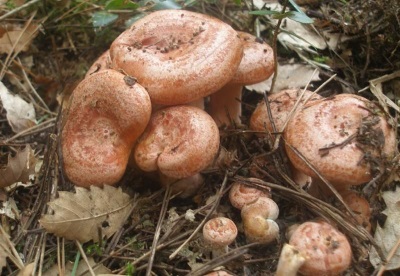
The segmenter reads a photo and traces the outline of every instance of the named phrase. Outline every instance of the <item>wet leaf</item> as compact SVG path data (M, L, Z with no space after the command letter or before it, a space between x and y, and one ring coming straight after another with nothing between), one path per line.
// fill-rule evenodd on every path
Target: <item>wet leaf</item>
M376 242L380 247L384 255L388 256L390 252L400 238L400 223L399 225L400 217L400 189L398 186L395 191L389 191L383 192L382 196L385 202L387 207L382 213L387 216L385 223L382 227L378 225L375 233L374 238ZM388 270L392 270L400 268L400 249L397 249L391 260L387 263L386 268ZM381 261L375 249L371 247L370 261L375 268L381 266Z
M0 168L0 189L11 185L17 182L21 182L25 183L29 181L29 176L35 174L35 166L38 161L34 155L34 152L28 144L22 151L18 151L13 157L9 154L8 160L8 164L4 168Z
M4 108L7 113L7 119L14 132L18 133L22 131L35 125L36 123L36 115L35 110L32 103L28 103L17 95L11 94L1 81L0 84L0 99Z
M61 191L57 199L49 203L50 208L54 211L54 214L49 214L45 215L40 219L40 223L48 232L53 233L58 236L73 240L77 240L83 243L92 240L96 242L105 236L109 237L121 228L133 206L133 200L119 188L106 185L102 188L91 186L89 190L79 187L76 188L76 193ZM102 237L99 237L99 233L102 233Z
M118 10L129 9L134 10L138 8L139 6L138 4L131 2L133 1L121 0L111 0L106 3L105 9L108 10Z

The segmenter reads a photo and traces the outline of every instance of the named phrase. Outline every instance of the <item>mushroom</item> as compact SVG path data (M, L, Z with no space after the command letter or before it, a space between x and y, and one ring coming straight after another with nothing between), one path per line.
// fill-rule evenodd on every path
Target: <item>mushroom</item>
M259 242L265 244L267 244L275 240L279 237L279 226L275 221L279 214L279 208L275 202L271 198L265 197L259 197L258 200L250 204L244 205L241 211L241 216L243 221L243 225L246 238L249 242Z
M66 122L62 131L62 148L64 168L66 174L70 181L79 186L87 187L91 185L100 186L104 184L112 185L119 181L125 170L132 147L139 135L144 131L151 114L151 102L146 90L130 77L116 71L106 69L86 77L75 89L72 94Z
M270 197L270 193L247 185L243 183L238 182L234 182L229 192L229 198L232 205L236 208L240 210L246 205L250 204L256 201L258 198L263 197Z
M237 124L241 123L240 117L241 115L241 98L243 86L257 83L267 79L272 75L274 68L274 62L273 51L271 47L260 39L250 34L243 32L237 32L243 44L243 57L235 74L229 83L228 83L217 92L212 94L210 98L210 113L219 126L223 125L230 126L233 122Z
M350 244L346 236L330 224L328 222L322 221L313 221L305 222L298 226L291 236L289 242L289 244L293 246L306 256L304 264L300 267L299 272L304 275L337 275L347 270L351 263L352 257L352 252Z
M152 13L137 21L127 30L114 40L110 48L110 52L113 68L121 70L137 78L139 83L145 87L151 98L153 104L172 105L189 103L214 93L227 83L235 73L243 56L243 46L235 31L227 24L215 18L203 14L182 10L160 10Z
M371 215L371 210L369 202L363 197L358 194L354 191L350 190L345 190L347 191L343 191L339 194L341 195L343 200L347 205L353 212L358 223L362 226L369 232L371 231L371 225L370 221Z
M231 219L224 217L218 217L211 219L204 224L203 229L203 238L206 244L212 248L213 252L213 257L216 257L228 251L228 247L236 238L238 233L237 228L235 224Z
M158 171L168 177L179 179L194 175L207 167L214 159L218 151L220 141L218 128L212 118L204 111L196 107L183 105L179 106L174 106L162 109L153 114L145 131L138 141L134 153L135 160L138 167L147 172Z
M307 258L304 253L300 251L295 247L289 244L284 244L280 255L275 276L296 276L299 269L304 263L305 262Z
M381 109L375 104L362 97L350 94L341 94L325 99L321 99L308 103L290 120L284 133L286 152L293 166L298 170L313 178L318 179L320 175L338 190L342 190L352 185L359 185L372 180L375 175L384 170L385 163L393 157L396 147L395 131L388 121Z
M103 54L99 56L95 62L94 62L88 70L85 76L86 77L94 73L107 69L111 69L111 60L109 50L106 50Z
M286 89L272 94L268 96L268 100L270 107L272 118L277 132L282 132L287 122L292 111L294 113L299 110L300 110L302 105L306 102L313 101L322 98L318 94L314 94L314 93L308 90L304 90L304 94L302 89ZM267 131L273 134L274 130L272 124L269 118L268 114L267 105L263 99L257 106L251 116L249 125L251 130L262 132L262 133ZM300 104L294 109L297 102Z
M179 179L168 177L162 174L160 174L160 181L162 186L166 188L168 186L172 187L171 188L171 194L176 196L180 198L188 198L194 196L198 191L204 183L204 177L199 173L194 174L194 175L180 179Z

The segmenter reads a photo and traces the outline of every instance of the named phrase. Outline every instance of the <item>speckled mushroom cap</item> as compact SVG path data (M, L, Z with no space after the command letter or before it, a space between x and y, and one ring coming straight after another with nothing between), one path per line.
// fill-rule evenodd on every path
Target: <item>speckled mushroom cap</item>
M299 99L302 94L303 90L301 89L286 89L272 94L268 96L268 98L270 105L272 117L277 131L281 131L290 113ZM268 114L267 107L263 99L257 106L252 115L250 119L250 129L263 132L267 130L273 132L272 124L269 119ZM299 111L304 102L307 98L311 96L310 101L322 98L317 94L312 95L311 91L306 90L300 102L300 106L296 107Z
M300 267L299 272L303 275L339 275L350 266L352 258L352 251L348 240L344 234L328 223L323 221L310 222L305 222L296 228L290 238L289 244L295 246L297 250L298 250L307 256L305 263Z
M290 148L288 144L298 150L304 157L322 176L333 184L338 189L342 189L352 185L359 185L370 181L378 170L382 170L386 161L394 156L396 147L395 131L387 121L381 109L375 104L362 97L351 94L342 94L326 99L317 100L307 104L290 121L284 133L288 157L295 168L312 177L318 178L316 173Z
M164 10L154 12L139 20L113 42L110 48L110 52L113 68L122 70L129 75L134 76L147 90L153 103L167 105L184 104L206 96L216 91L232 79L241 60L243 53L242 43L235 30L225 23L215 18L203 14L182 10Z
M151 116L151 104L150 99L145 89L130 78L114 70L104 70L86 77L74 90L66 122L62 131L62 148L64 169L67 176L75 185L86 187L93 185L100 186L104 184L112 185L119 181L125 170L133 143L144 130Z
M230 83L234 83L248 85L257 83L263 81L267 79L273 74L274 68L274 60L273 49L265 42L251 34L244 32L238 32L238 34L243 44L243 57L237 70Z
M153 114L147 127L137 144L134 153L135 161L140 168L145 171L159 171L166 176L180 179L194 175L207 167L214 159L218 151L220 141L218 127L210 116L204 111L196 107L182 105L169 107L159 110Z

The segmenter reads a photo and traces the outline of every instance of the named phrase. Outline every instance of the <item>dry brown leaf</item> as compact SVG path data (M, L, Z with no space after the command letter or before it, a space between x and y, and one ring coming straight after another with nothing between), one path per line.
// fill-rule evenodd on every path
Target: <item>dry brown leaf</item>
M38 29L39 29L38 25L34 24L30 24L24 31L24 26L17 24L0 24L0 53L8 54L12 51L17 52L24 51L28 50L29 45L33 39L38 33Z
M390 252L400 238L400 189L398 186L395 191L387 191L383 192L382 196L385 202L387 207L382 213L387 216L384 226L382 228L378 225L375 233L374 238L376 242L380 247L384 255L388 256ZM386 269L391 270L400 268L400 249L397 249L391 260L386 264ZM374 267L377 267L381 265L381 260L378 255L375 249L371 248L370 256L370 260Z
M79 187L76 188L76 193L66 192L59 192L59 198L49 203L50 208L55 212L51 215L44 215L40 220L41 225L49 232L61 237L73 240L77 240L83 243L92 240L96 242L99 241L99 233L101 232L103 237L105 236L109 237L121 228L133 205L133 200L119 188L105 185L103 189L93 186L89 190Z
M101 264L100 265L96 265L96 263L92 257L88 257L88 261L90 265L93 269L96 274L97 275L108 274L112 273L111 272L108 268ZM86 262L82 259L78 264L75 275L85 276L90 275L91 275L88 269ZM43 273L43 276L50 276L59 275L59 265L55 264L51 267L51 268ZM69 261L66 265L65 270L65 275L71 275L73 269L74 263L70 262Z
M25 183L29 181L29 176L35 173L35 167L37 160L35 156L34 157L34 152L28 144L22 151L18 151L14 157L9 154L8 160L8 164L4 168L0 168L0 189L11 185L17 182L23 182Z

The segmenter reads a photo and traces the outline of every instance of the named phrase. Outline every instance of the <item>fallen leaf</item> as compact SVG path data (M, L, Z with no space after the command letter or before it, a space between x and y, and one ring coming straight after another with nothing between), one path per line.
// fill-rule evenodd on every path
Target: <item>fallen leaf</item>
M298 63L292 63L290 64L282 64L278 66L278 76L274 87L274 91L277 92L284 89L305 87L310 81L316 81L320 80L318 70L314 74L315 68L305 65ZM252 85L245 86L247 89L262 93L266 91L270 91L273 76L265 81Z
M377 226L374 236L375 241L382 251L385 256L388 256L389 253L400 238L400 223L399 225L400 217L400 189L398 186L395 191L387 191L383 192L382 196L385 202L387 207L382 213L387 216L385 223L383 227ZM391 259L386 265L386 270L392 270L400 268L400 249L397 250ZM375 268L381 266L381 260L378 255L374 247L372 247L370 254L370 261Z
M32 41L38 33L39 26L36 24L31 24L24 29L23 25L15 24L0 24L0 53L4 53L7 54L13 51L17 53L21 51L27 51Z
M88 261L90 265L93 269L96 274L96 275L109 274L112 272L108 268L101 264L97 265L97 264L92 257L88 257ZM86 263L84 260L80 260L77 267L75 275L85 276L86 275L91 275L89 271ZM50 276L59 275L59 269L58 271L59 265L55 263L52 267L43 273L43 276ZM65 266L65 275L72 275L72 271L73 269L74 263L70 262L68 262Z
M58 198L48 203L54 214L43 215L39 222L47 231L61 237L72 240L77 240L83 243L92 240L96 242L99 241L99 232L103 233L101 239L105 236L109 237L121 228L133 205L133 200L119 188L105 185L103 189L92 185L89 190L80 187L76 187L76 193L61 191Z
M2 214L12 219L20 219L20 212L16 204L14 199L10 197L7 201L2 202L3 207L1 208L0 209L0 214Z
M38 161L34 155L34 152L28 144L22 151L18 151L14 157L9 154L8 160L8 164L4 168L0 168L0 189L11 185L17 182L28 182L30 175L35 174L35 166Z
M0 99L7 114L7 119L12 129L16 134L22 131L35 125L36 123L36 117L35 110L32 103L28 103L17 95L11 94L1 81L0 84Z

